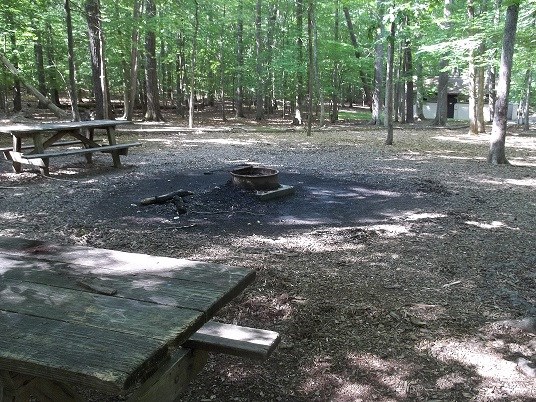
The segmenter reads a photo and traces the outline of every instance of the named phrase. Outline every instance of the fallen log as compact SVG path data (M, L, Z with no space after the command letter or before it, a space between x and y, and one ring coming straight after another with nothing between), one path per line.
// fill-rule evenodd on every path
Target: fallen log
M169 193L157 196L155 196L143 199L140 201L140 205L144 205L159 204L167 202L171 200L175 197L182 197L186 196L193 195L193 192L181 189L176 191Z

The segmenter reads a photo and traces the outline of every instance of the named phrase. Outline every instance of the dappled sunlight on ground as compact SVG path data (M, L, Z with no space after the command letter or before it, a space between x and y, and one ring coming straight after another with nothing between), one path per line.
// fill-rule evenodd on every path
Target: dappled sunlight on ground
M516 361L510 356L522 353L531 355L535 352L534 348L521 347L516 344L508 344L502 339L486 339L482 337L472 337L463 339L447 338L434 341L425 341L417 346L417 350L427 352L440 361L444 363L456 362L472 369L478 377L479 384L475 389L478 393L473 400L482 401L504 400L505 394L510 398L523 398L519 400L528 400L536 397L536 387L533 386L534 380L525 376L517 370ZM444 386L445 378L438 379L438 387ZM455 374L454 379L459 377Z

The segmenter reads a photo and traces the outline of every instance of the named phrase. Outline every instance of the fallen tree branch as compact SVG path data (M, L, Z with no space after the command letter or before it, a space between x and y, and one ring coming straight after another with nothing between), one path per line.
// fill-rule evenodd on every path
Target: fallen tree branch
M171 200L175 197L182 197L190 195L193 195L193 192L181 189L176 191L169 193L157 196L155 196L143 199L140 202L141 205L145 205L158 204L164 203Z

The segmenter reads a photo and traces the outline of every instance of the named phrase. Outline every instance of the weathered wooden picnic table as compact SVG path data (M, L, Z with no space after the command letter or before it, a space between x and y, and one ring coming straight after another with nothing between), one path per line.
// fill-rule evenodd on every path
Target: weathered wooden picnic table
M79 386L135 401L173 401L188 382L204 365L209 350L265 359L277 345L280 336L275 332L208 321L220 308L234 298L255 279L254 271L244 268L78 246L59 246L39 241L16 238L0 237L0 402L29 400L30 395L40 400L81 400Z
M118 144L115 135L115 126L130 123L129 121L119 120L92 120L88 121L57 122L26 124L0 125L0 133L12 135L12 147L0 148L6 158L12 161L13 170L18 173L22 171L22 164L37 165L44 175L49 175L49 158L56 157L84 154L88 163L92 161L92 154L96 152L110 153L115 167L121 167L120 155L126 155L130 147L141 145L139 142ZM94 137L95 130L105 130L107 143L99 144ZM73 149L65 149L58 152L49 152L52 147L81 145L81 148ZM31 139L31 144L23 144L23 141ZM70 136L69 140L63 139Z

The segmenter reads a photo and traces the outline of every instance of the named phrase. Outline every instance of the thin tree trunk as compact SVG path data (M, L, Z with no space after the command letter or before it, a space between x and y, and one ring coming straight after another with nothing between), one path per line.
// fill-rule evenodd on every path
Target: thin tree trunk
M36 68L37 75L38 89L41 94L46 95L46 78L44 62L44 56L42 40L42 32L36 28L36 39L34 43L35 64ZM40 101L38 103L38 108L46 108L46 105Z
M524 132L529 130L530 120L529 112L530 106L531 87L532 81L532 69L528 68L526 72L525 83L524 103L522 113L523 111L523 116L522 123Z
M390 25L390 30L388 39L387 60L386 92L385 103L386 112L385 121L385 125L387 129L387 135L385 143L387 145L393 145L393 119L394 97L394 84L393 80L394 76L393 72L394 68L394 54L396 26L394 20Z
M156 55L156 33L154 28L149 28L146 34L145 42L146 70L145 68L146 83L146 93L147 109L145 115L145 120L150 121L160 121L164 120L161 113L158 83L158 73ZM154 0L146 0L146 13L149 20L153 20L156 16L156 5Z
M378 126L383 124L382 117L384 86L384 44L385 30L383 21L384 7L384 0L376 0L378 16L376 24L377 24L375 38L374 78L374 85L372 107L372 119L371 124L378 125Z
M492 164L509 164L505 154L505 145L507 122L508 102L514 50L515 40L519 10L519 0L508 6L506 13L501 60L497 90L497 98L490 142L490 147L488 157L488 162Z
M331 97L331 107L330 120L332 124L338 121L338 116L340 79L339 72L340 64L338 60L335 60L333 66L332 79L333 87ZM340 24L340 11L339 0L335 0L334 30L334 39L335 43L338 43L340 39L340 34L339 30Z
M295 115L293 121L293 125L302 125L302 116L301 116L303 105L304 95L302 66L304 65L303 54L303 0L296 0L296 19L297 41L297 66L295 105Z
M349 11L348 6L343 6L343 10L345 17L351 41L354 47L355 51L355 55L357 59L361 59L361 53L359 50L358 44L353 25ZM372 101L371 91L365 73L362 69L359 69L359 75L361 82L363 91L365 95L365 104L371 107Z
M264 88L264 70L263 55L264 57L262 42L261 18L262 10L262 0L256 0L255 32L255 43L256 65L256 87L255 96L256 102L255 109L256 113L255 114L256 120L259 121L264 119L264 96L263 92Z
M442 55L440 59L438 67L440 71L438 79L438 94L436 114L434 122L434 125L439 126L443 126L447 124L448 102L448 82L449 74L446 70L448 63L448 55ZM445 22L441 25L441 29L448 31L451 25L450 19L451 17L451 12L452 0L444 0L444 16Z
M226 115L225 104L225 51L225 40L224 42L225 34L225 24L222 23L220 34L220 47L219 51L220 71L220 87L221 109L221 113L222 121L227 121ZM225 22L226 12L226 8L223 4L223 19Z
M65 0L64 6L66 13L66 23L68 42L68 53L69 75L69 89L71 104L72 117L74 121L79 121L80 118L78 103L75 68L74 53L74 43L72 29L72 24L71 11L70 0Z
M56 106L53 102L48 99L35 88L26 82L19 79L22 84L42 103L48 108L59 118L65 118L69 115L62 110ZM15 77L20 76L20 72L15 67L1 52L0 54L0 60L6 67Z
M141 0L133 0L133 26L131 36L130 63L128 74L128 79L125 84L125 97L124 114L123 118L127 120L133 120L134 110L136 101L137 89L138 61L139 28L139 23Z
M416 74L416 116L419 121L422 121L426 120L424 113L424 87L422 67L422 61L420 57L418 57L416 62L416 66L415 70Z
M314 0L308 0L308 96L307 119L307 136L311 136L312 124L313 107L314 89L314 80L315 76L314 69L315 68L314 61L314 51L313 47L314 41Z
M406 39L404 54L405 68L406 92L406 123L414 123L414 92L413 69L411 43L410 39Z
M241 118L245 117L243 105L244 101L243 78L244 60L243 51L244 53L243 44L243 0L239 0L238 7L237 36L237 43L236 54L237 62L236 85L236 117Z
M189 128L193 128L194 107L195 99L195 74L197 50L197 40L199 25L199 8L198 1L194 0L195 7L194 18L194 31L192 39L192 52L191 56L190 81L189 108Z
M488 106L489 110L490 122L493 122L497 95L496 92L496 79L497 71L495 66L495 62L497 51L495 50L491 53L488 68L488 91L489 97ZM500 21L500 7L503 0L495 0L494 3L493 26L497 26Z

